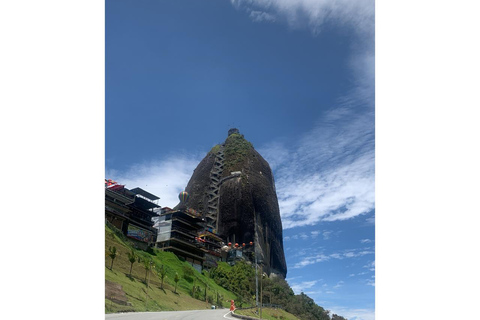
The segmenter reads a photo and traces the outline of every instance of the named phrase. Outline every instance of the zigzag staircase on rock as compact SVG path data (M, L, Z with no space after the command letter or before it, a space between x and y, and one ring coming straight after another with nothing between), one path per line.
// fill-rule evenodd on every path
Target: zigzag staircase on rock
M212 228L217 229L218 213L219 193L219 189L220 179L223 172L224 164L224 147L221 145L219 150L216 154L214 164L210 172L210 184L208 192L207 190L208 202L208 207L206 216L207 220L207 225Z

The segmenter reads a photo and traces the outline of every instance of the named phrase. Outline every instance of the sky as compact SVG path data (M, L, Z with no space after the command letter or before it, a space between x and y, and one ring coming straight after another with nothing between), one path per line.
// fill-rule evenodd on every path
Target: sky
M107 0L105 10L105 176L131 188L140 187L160 197L159 205L173 207L178 203L178 193L184 189L195 168L211 147L226 140L228 128L236 127L269 163L274 174L283 227L283 238L288 271L287 280L296 293L304 292L326 309L352 320L373 320L375 312L375 78L374 1L256 0L163 1L159 0Z
M0 37L0 89L2 153L0 160L1 191L5 198L0 243L16 243L2 248L9 261L27 261L45 261L45 251L30 248L55 248L69 268L52 268L50 263L10 263L0 265L2 274L22 274L22 281L8 276L1 283L7 293L4 312L47 313L51 319L104 317L104 246L99 246L104 237L104 177L115 177L130 187L142 186L161 196L164 205L176 201L177 191L184 188L198 160L216 143L224 141L229 126L237 126L272 165L283 219L289 283L295 290L308 292L320 305L350 319L373 319L373 289L376 319L433 318L478 318L478 289L480 282L478 251L478 199L480 174L478 144L480 58L478 4L472 1L440 2L407 0L400 2L377 1L375 8L375 56L373 52L373 7L369 1L211 1L97 1L26 0L0 2ZM373 79L375 73L375 203L372 199L372 182ZM207 125L207 120L221 122L217 126ZM367 284L374 274L375 287ZM301 186L307 190L303 202Z

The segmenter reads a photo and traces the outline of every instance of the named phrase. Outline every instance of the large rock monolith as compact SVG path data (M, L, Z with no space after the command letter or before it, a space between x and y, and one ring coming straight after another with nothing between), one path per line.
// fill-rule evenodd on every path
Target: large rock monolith
M264 270L269 274L281 275L285 279L287 271L283 246L282 225L272 172L268 163L240 133L237 129L230 129L229 134L224 143L214 147L197 166L185 190L190 194L186 206L204 214L208 225L214 229L228 242L243 244L253 242L257 253L257 260L264 266Z

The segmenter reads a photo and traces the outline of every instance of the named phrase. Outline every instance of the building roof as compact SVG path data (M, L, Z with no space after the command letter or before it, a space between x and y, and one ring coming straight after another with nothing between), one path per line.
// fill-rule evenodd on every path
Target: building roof
M134 202L134 198L130 198L118 192L112 190L108 188L106 188L105 191L106 195L107 195L115 199L117 199L121 201L125 204L130 204Z
M161 199L160 198L138 187L131 189L129 190L135 194L138 194L143 196L144 197L153 201L157 200Z
M219 242L220 242L224 241L217 235L213 233L206 230L205 230L201 232L198 237L209 237Z
M154 203L144 199L140 197L136 197L135 199L134 206L140 209L147 210L147 211L151 209L160 207L160 206ZM154 215L156 215L158 214L154 212L150 212Z

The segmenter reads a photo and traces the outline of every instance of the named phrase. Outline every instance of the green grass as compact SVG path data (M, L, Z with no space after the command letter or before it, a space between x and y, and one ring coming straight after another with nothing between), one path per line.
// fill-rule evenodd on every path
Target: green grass
M145 281L146 272L143 263L135 262L132 269L132 278L129 277L130 265L127 254L133 249L130 243L122 239L106 225L105 230L105 279L121 285L128 299L132 306L125 306L117 304L106 297L105 302L105 313L124 311L163 311L203 309L210 308L212 304L205 301L204 292L207 284L207 297L211 296L215 305L217 292L222 296L221 303L223 307L230 307L230 299L237 299L234 294L217 285L214 281L207 276L198 272L186 262L180 260L172 253L153 249L151 254L141 250L134 250L142 259L152 259L156 269L151 273L148 290ZM164 283L163 289L160 288L161 282L156 272L162 264L166 267L167 273ZM116 246L118 254L114 261L112 270L110 270L111 260L107 253L110 246ZM200 300L196 299L191 296L193 284L201 288ZM180 278L177 288L177 293L175 293L175 273L179 274Z
M300 320L300 319L282 309L264 308L262 310L262 319L271 320ZM252 308L250 309L236 310L235 313L241 315L243 315L255 318L259 318L259 316L256 312L257 310L256 308Z

